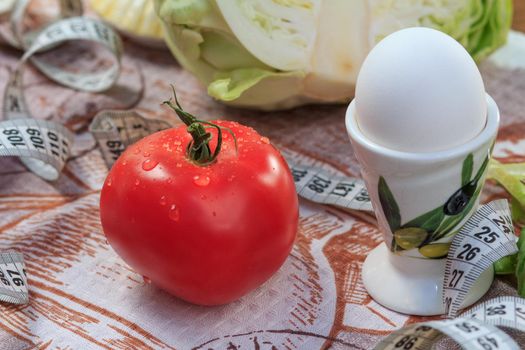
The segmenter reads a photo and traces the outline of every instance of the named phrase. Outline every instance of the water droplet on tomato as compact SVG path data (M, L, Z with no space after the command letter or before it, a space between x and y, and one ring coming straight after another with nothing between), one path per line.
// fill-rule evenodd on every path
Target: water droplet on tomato
M144 153L143 151L143 156L145 157L149 157L151 154L149 152L145 151Z
M271 143L270 142L269 138L265 137L261 137L261 139L260 139L263 143L267 144Z
M127 161L125 159L122 163L123 166L127 165Z
M202 195L199 197L203 200L206 200L207 198L207 196L206 195Z
M136 186L140 185L140 180L138 179L136 179L134 185L135 183L135 187Z
M171 220L175 221L179 221L180 217L180 213L178 207L174 204L173 203L170 207L168 215Z
M144 283L149 284L151 284L151 279L146 276L142 276L143 278Z
M180 163L176 163L176 167L179 168L183 167L182 166L182 164Z
M112 178L108 178L106 182L106 186L109 187L111 187L112 183Z
M158 161L154 161L150 159L146 159L142 164L142 169L146 171L149 171L153 169L158 165Z
M168 184L171 184L173 181L170 177L167 181Z
M133 152L135 154L139 154L141 152L140 148L135 148Z
M165 204L166 206L166 196L164 195L160 197L160 202L159 200L160 205L164 206Z
M207 186L210 182L210 178L207 176L201 176L197 175L193 177L194 183L195 184L202 187Z

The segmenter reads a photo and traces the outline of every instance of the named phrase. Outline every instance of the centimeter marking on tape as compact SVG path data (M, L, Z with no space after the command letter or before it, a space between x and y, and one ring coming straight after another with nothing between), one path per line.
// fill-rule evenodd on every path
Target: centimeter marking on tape
M525 299L511 296L502 296L476 306L462 314L462 317L474 318L479 320L486 324L507 327L523 331L525 331Z
M523 322L516 322L516 318L522 315L525 304L525 300L517 297L499 297L482 303L459 318L439 321L422 322L405 327L391 334L382 340L374 349L379 350L392 350L396 349L411 350L421 350L430 349L440 339L442 335L446 335L455 340L463 349L474 350L489 350L504 349L512 350L520 348L512 338L495 326L505 326L520 330L525 330Z
M342 209L373 211L372 204L365 184L362 179L349 177L324 163L314 161L289 150L282 150L283 155L287 161L293 176L295 182L297 193L302 197L311 201L322 204L332 205Z
M491 268L494 262L501 258L518 252L509 208L507 200L502 199L491 202L480 207L467 221L453 238L446 261L443 289L443 298L446 314L450 317L456 316L473 284L485 270Z
M27 278L25 270L25 266L22 254L14 251L0 252L0 301L16 304L24 304L28 302Z
M24 34L22 30L23 17L31 0L17 0L11 10L10 21L11 35L2 35L3 41L14 47L25 51L8 81L4 95L3 110L4 121L0 122L0 156L17 156L34 173L47 180L56 180L68 158L73 141L73 135L67 128L56 122L33 119L24 97L23 74L24 65L29 61L49 78L60 84L79 90L94 92L104 91L114 84L119 75L122 46L119 36L110 28L102 22L84 17L79 17L82 13L82 4L80 0L60 0L60 15L62 19L47 25L42 29ZM34 55L52 48L62 43L74 40L82 40L94 42L108 49L114 58L114 63L106 69L95 73L70 72L40 59Z
M145 118L133 111L126 111L106 110L97 114L90 125L89 129L95 138L100 148L107 166L110 168L123 151L130 145L150 134L165 129L170 128L172 125L165 121Z

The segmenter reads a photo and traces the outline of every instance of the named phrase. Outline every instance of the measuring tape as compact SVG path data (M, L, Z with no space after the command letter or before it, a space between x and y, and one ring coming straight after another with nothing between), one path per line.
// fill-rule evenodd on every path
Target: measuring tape
M502 199L491 202L482 206L471 216L454 237L449 250L445 267L445 275L443 287L443 299L448 317L456 316L461 305L472 286L482 273L493 265L496 261L505 256L517 253L518 249L511 219L510 211L507 200Z
M325 166L307 166L303 163L298 163L295 158L285 157L292 173L298 195L303 198L317 203L331 205L344 209L371 211L373 210L369 195L363 180L334 174L334 171Z
M22 254L12 251L9 251L0 253L0 301L16 304L24 304L28 302L28 297L27 280L24 262Z
M447 316L455 317L472 286L481 274L501 258L518 252L508 204L507 200L497 200L481 206L467 221L453 238L446 261L443 288L443 299ZM440 338L444 334L455 340L465 349L521 349L507 334L494 326L503 326L525 331L525 299L514 297L499 297L481 304L464 313L461 318L420 323L411 325L393 333L378 344L375 349L430 349Z
M157 131L163 130L172 127L169 123L161 120L147 119L132 111L120 111L106 110L97 114L90 125L89 129L95 138L99 146L108 168L110 168L123 151L130 145L148 135Z
M25 64L29 61L41 72L55 82L79 90L94 92L104 91L114 84L119 75L122 44L115 32L100 21L79 16L83 13L81 0L60 0L60 20L49 24L40 30L23 33L23 20L30 0L20 0L0 3L0 19L9 18L10 32L0 31L0 41L13 47L25 51L9 79L5 88L2 112L5 120L0 122L0 156L18 156L28 169L46 180L56 180L68 158L73 140L73 134L61 124L55 122L33 118L24 97L23 72ZM109 50L114 58L114 63L108 68L97 73L87 74L67 71L37 58L35 54L45 51L71 40L84 40L97 43ZM10 251L0 253L0 301L21 304L28 302L27 280L22 254Z
M102 22L84 17L78 17L83 13L81 0L60 0L60 20L46 25L42 30L23 33L23 19L30 0L18 0L11 10L9 21L11 32L8 36L4 32L0 35L4 42L14 47L25 51L6 85L3 103L3 114L5 121L0 122L0 156L17 156L33 172L44 179L52 181L57 179L69 155L74 135L59 123L34 119L31 114L24 97L23 78L24 65L29 61L46 76L57 83L79 90L97 92L106 90L114 84L120 72L120 61L122 53L122 42L114 31ZM114 58L113 64L102 71L88 74L68 71L39 59L34 55L71 40L84 40L96 43L106 48Z
M391 334L380 342L374 349L379 350L392 350L397 349L412 350L420 350L431 349L434 344L438 342L443 335L449 336L465 349L480 350L489 350L504 349L509 350L520 349L517 343L508 335L495 326L505 326L524 331L525 327L523 320L525 312L525 299L514 297L498 297L485 302L479 305L463 315L459 318L447 320L426 322L409 325Z
M316 161L310 158L299 154L290 150L284 149L281 152L287 161L293 177L298 195L303 198L317 203L336 206L341 209L358 210L373 212L371 201L363 179L348 177L338 170L324 163Z

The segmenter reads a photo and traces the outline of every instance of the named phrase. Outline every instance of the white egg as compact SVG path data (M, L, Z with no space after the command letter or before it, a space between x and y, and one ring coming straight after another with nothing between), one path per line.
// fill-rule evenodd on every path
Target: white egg
M485 126L487 109L484 85L479 70L470 55L459 43L449 36L436 30L425 28L408 28L394 33L386 37L373 48L363 63L356 83L356 116L359 127L364 135L376 144L395 150L407 152L431 152L449 149L467 142L480 133Z

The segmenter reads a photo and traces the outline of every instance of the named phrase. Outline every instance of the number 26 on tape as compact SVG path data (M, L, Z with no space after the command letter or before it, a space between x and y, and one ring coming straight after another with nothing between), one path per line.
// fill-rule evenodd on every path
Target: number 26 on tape
M457 256L458 259L469 261L473 260L481 250L479 247L472 246L471 244L467 243L463 245L463 249Z

